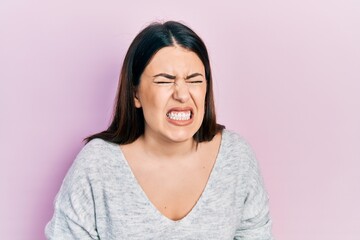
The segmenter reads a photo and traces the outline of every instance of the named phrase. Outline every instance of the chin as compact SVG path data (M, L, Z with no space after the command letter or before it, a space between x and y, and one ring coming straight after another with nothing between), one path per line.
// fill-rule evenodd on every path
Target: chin
M179 131L178 129L178 131L174 133L174 132L168 134L167 137L170 141L178 143L184 142L192 140L194 135L197 132L195 131Z

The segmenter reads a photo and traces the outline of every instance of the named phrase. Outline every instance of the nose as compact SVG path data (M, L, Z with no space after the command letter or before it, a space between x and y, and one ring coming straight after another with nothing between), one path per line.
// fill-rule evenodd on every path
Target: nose
M174 99L182 103L184 103L188 101L190 97L190 95L189 88L185 81L179 80L181 81L176 81L174 87L174 91L173 95Z

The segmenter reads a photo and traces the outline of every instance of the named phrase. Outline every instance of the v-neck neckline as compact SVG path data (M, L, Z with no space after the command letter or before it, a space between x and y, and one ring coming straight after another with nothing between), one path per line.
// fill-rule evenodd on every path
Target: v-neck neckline
M163 214L152 202L147 195L137 179L133 171L120 146L116 145L118 152L120 155L121 160L124 164L126 168L126 171L131 179L132 179L132 183L135 187L135 191L137 191L145 201L147 206L149 207L154 214L158 216L161 220L171 224L177 224L182 223L188 221L201 209L202 205L206 199L207 193L209 189L217 175L218 167L221 157L223 151L224 141L224 134L227 134L224 129L221 134L221 138L220 143L216 157L205 186L200 196L195 203L189 212L185 216L178 220L173 220Z

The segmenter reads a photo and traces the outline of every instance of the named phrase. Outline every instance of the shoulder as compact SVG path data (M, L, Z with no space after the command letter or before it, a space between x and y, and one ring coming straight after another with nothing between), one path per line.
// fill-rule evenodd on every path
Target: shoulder
M233 131L224 129L222 133L222 139L221 148L222 156L227 159L227 161L238 166L241 171L246 171L252 168L257 168L258 164L256 158L256 156L252 147L248 141L239 134Z
M75 161L85 162L86 164L90 164L94 163L94 160L106 159L117 153L118 147L120 147L116 144L97 138L96 138L87 143L81 150L77 156Z
M69 168L63 181L60 193L63 194L77 194L77 192L80 192L88 186L88 188L105 177L103 175L105 168L109 166L108 162L116 162L117 157L116 146L118 145L111 143L107 142L101 139L93 139L82 147L73 162L70 168Z
M110 142L108 142L102 139L96 138L94 139L93 139L87 143L86 143L82 149L79 154L89 154L100 153L110 151L114 146L114 144Z
M251 146L248 141L239 134L235 132L230 130L224 129L222 133L222 147L227 150L234 151L240 151L238 152L253 154L253 151Z
M108 164L108 162L114 162L116 159L118 154L117 149L118 145L105 141L101 139L93 139L82 147L72 164L72 165L68 172L68 175L73 176L96 176L100 174L102 168Z
M244 138L237 133L232 131L227 130L223 130L223 137L222 156L224 161L227 165L232 167L232 173L242 180L239 181L247 184L241 186L246 186L246 192L251 191L258 189L263 188L263 182L260 169L259 163L256 157L256 155L251 146Z

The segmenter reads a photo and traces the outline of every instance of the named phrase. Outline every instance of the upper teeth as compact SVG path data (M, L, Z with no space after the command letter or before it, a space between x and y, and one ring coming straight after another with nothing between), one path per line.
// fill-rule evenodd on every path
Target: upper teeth
M174 111L167 114L167 115L170 119L175 120L189 120L191 116L191 112L189 111L182 112Z

